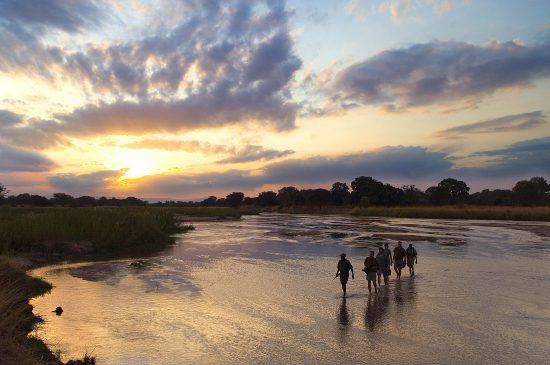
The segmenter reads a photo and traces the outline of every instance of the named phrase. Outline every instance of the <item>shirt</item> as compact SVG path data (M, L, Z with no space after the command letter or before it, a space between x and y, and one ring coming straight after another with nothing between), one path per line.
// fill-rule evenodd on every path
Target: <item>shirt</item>
M408 259L412 259L416 258L417 254L416 250L412 247L408 247L406 250L406 254Z
M402 247L398 246L394 248L394 260L402 260L405 255L405 249Z
M370 257L370 256L365 259L365 271L368 273L373 272L377 272L378 270L378 265L377 261L374 257Z
M377 254L376 259L377 262L379 267L388 267L389 265L389 261L387 255L383 252Z
M345 259L341 259L338 263L337 267L341 274L341 275L348 276L349 276L349 271L353 268L352 265L349 260Z

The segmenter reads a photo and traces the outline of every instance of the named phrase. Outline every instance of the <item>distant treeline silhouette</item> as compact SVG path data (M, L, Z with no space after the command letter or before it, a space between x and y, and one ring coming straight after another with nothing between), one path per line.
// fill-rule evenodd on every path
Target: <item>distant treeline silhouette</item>
M517 182L512 190L503 189L487 190L470 194L470 189L464 181L448 178L423 191L412 185L406 185L398 188L369 177L362 176L353 180L350 185L343 182L335 182L329 190L321 188L315 189L298 189L292 186L283 187L278 192L270 191L261 192L257 197L247 197L241 192L233 192L222 198L211 196L201 201L167 201L150 204L146 201L133 197L121 198L97 198L89 196L74 197L63 193L55 193L51 199L39 195L23 194L6 196L7 190L0 183L0 204L18 206L143 206L147 205L169 207L202 207L221 206L238 207L242 205L265 206L324 206L337 205L376 206L403 206L468 204L493 206L504 205L520 205L525 206L550 205L550 185L543 176Z

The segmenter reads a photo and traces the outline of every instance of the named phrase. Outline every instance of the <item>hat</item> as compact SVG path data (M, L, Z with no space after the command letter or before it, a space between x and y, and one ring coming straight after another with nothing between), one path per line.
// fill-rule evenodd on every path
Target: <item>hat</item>
M343 253L339 255L341 256L339 257L343 257L342 258L347 256L345 255L347 254Z

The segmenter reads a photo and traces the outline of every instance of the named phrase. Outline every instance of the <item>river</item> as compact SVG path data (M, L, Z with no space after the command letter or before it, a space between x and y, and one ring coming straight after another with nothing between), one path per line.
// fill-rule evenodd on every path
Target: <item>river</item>
M196 230L179 236L175 245L157 256L143 259L48 266L35 270L34 275L43 277L55 286L51 294L33 299L34 312L46 320L37 331L38 336L65 359L80 357L86 352L96 357L99 364L291 364L295 363L456 364L545 364L550 358L550 223L408 219L382 219L329 216L263 214L232 221L194 223ZM414 245L419 255L415 278L410 278L406 269L400 281L392 274L389 285L376 294L369 295L364 274L360 271L367 252L385 242L396 243L384 234L396 234L415 239ZM343 299L338 279L333 280L339 255L344 251L355 267L356 279L350 280L347 299ZM59 305L64 311L60 317L51 311Z

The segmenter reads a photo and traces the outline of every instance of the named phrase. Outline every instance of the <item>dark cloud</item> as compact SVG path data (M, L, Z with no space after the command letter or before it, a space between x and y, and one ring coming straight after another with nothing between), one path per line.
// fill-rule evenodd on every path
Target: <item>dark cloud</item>
M515 143L503 148L483 151L473 154L474 157L487 157L492 159L491 163L487 166L472 168L465 168L458 170L462 175L467 176L490 178L499 177L507 177L524 178L528 176L543 176L550 177L550 137L544 137L544 138L527 140Z
M242 149L236 151L233 156L223 159L217 162L222 164L229 163L243 163L257 161L266 161L275 159L285 157L296 152L292 150L285 150L267 149L261 146L255 145L247 145Z
M8 31L25 40L33 39L37 33L39 34L51 29L56 29L71 33L79 32L86 28L94 26L98 26L107 15L101 9L106 5L101 2L89 0L90 1L42 0L37 1L17 0L0 0L0 29L3 28Z
M23 117L22 116L7 110L0 110L0 130L7 127L11 127L23 121Z
M437 136L448 138L455 138L470 134L485 133L492 133L527 130L535 128L547 123L546 117L543 115L542 111L535 111L533 112L509 115L497 118L462 125L442 130L436 133Z
M345 69L338 74L332 88L328 91L334 103L340 106L372 105L385 106L387 110L401 110L408 107L450 103L460 101L475 105L485 97L492 94L499 89L530 85L535 79L550 76L550 43L535 45L524 45L511 41L502 43L494 42L487 45L479 46L461 42L435 42L418 44L402 49L387 50Z
M121 177L124 174L124 170L105 170L82 174L69 174L71 173L53 175L48 178L48 180L51 186L58 191L76 194L90 194L103 193L111 187L117 178Z
M292 100L289 89L294 74L301 66L301 61L294 55L285 1L267 1L256 3L237 1L183 1L189 10L181 23L172 29L131 42L113 43L107 46L90 44L78 52L37 42L30 44L7 37L0 47L0 71L24 71L31 75L39 75L54 82L62 74L64 79L76 82L90 94L98 98L98 102L84 106L69 113L55 115L56 131L42 131L43 124L34 123L27 128L28 133L54 134L56 138L48 138L49 142L56 143L62 135L81 136L108 134L140 134L152 132L212 128L230 124L254 122L271 129L280 131L294 128L298 105ZM19 135L25 133L25 129L18 129Z
M51 170L55 165L52 161L39 154L34 152L13 147L0 143L0 172L38 172Z

